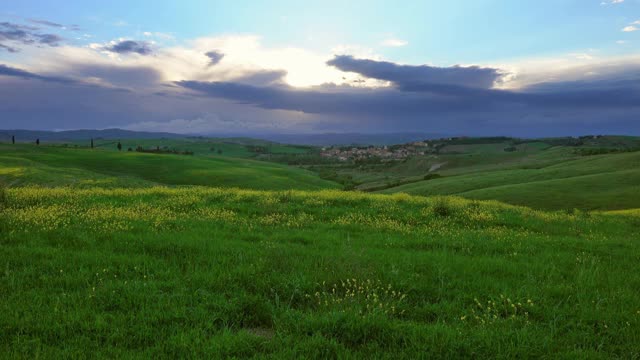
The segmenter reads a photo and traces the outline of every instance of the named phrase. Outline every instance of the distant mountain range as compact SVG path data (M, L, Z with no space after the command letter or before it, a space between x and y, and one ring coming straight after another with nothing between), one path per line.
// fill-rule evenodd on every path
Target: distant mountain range
M11 136L15 136L17 142L30 142L39 139L43 141L72 141L94 139L111 139L115 140L124 139L190 138L199 137L226 138L234 138L239 136L260 139L287 144L323 146L338 145L387 145L411 142L421 140L439 138L448 136L443 134L415 133L393 133L381 134L343 133L309 134L258 134L250 135L244 134L222 135L218 134L198 135L192 135L158 132L149 132L133 131L114 128L115 129L91 130L47 131L29 130L0 130L0 142L10 141Z

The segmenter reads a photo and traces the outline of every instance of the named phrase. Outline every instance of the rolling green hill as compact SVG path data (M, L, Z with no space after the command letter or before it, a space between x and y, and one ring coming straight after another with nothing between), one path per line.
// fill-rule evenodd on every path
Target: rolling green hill
M85 187L100 186L104 187L166 185L198 185L222 187L234 187L254 189L310 189L338 188L337 184L321 179L312 172L282 165L246 159L223 157L202 157L179 155L145 154L145 153L66 148L51 146L19 145L0 145L0 179L11 185L41 185L54 186L69 185Z
M158 147L161 149L174 149L180 151L192 151L196 156L237 157L249 158L254 157L258 154L250 149L255 148L259 148L268 153L273 154L303 154L310 151L310 147L305 146L285 145L267 141L247 138L215 138L193 137L188 137L184 138L131 139L126 139L120 140L124 150L130 148L135 150L138 146L149 149L154 149ZM95 147L104 150L117 151L116 145L118 140L100 139L95 141ZM78 144L86 147L90 143L86 140L79 142L72 142L73 145Z
M458 195L474 199L493 199L511 203L545 209L621 209L638 207L640 203L640 152L602 155L569 159L547 165L489 171L480 171L454 176L446 176L436 179L416 182L383 190L382 193L392 193L401 192L417 195Z

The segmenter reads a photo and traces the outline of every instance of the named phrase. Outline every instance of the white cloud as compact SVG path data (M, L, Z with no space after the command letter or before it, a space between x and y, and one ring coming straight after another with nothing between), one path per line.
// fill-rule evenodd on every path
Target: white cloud
M614 57L598 57L590 55L579 60L580 54L569 54L565 56L542 58L514 59L502 63L484 64L502 69L509 74L497 87L504 89L521 89L531 85L550 82L566 82L577 81L584 78L584 76L604 78L631 66L635 66L640 63L640 55L633 55Z
M575 53L571 54L568 54L578 60L592 60L594 57L592 55L585 53Z
M634 32L640 30L640 28L639 28L635 26L631 25L622 29L623 32Z
M175 37L171 34L159 32L152 32L146 31L142 33L145 37L155 37L159 39L168 40L175 40Z
M241 76L247 72L265 70L279 71L284 70L287 74L284 79L289 85L303 87L318 85L329 82L342 83L343 73L325 63L332 58L334 54L326 53L320 53L297 47L287 47L267 48L262 46L260 37L254 36L221 36L215 37L200 38L191 42L187 48L173 48L167 50L174 56L183 58L187 61L192 61L192 56L196 54L208 63L210 59L206 58L204 54L214 49L224 55L223 61L207 70L210 74L219 76L223 74Z
M381 43L382 46L391 47L402 47L408 45L408 42L404 40L394 38L390 38L383 41Z
M608 5L612 5L624 3L625 0L610 0L606 1L602 1L600 4L604 6Z
M325 83L346 84L354 80L355 75L345 73L325 63L335 55L334 49L324 53L296 47L266 47L262 45L260 37L249 35L229 35L194 39L177 46L158 46L152 55L144 56L115 54L104 49L124 39L118 39L105 43L92 43L82 47L68 45L47 49L30 46L23 52L25 56L21 68L39 73L46 72L69 75L78 74L74 68L78 65L92 65L116 67L147 67L155 70L161 75L158 81L164 83L183 80L216 81L232 81L256 72L273 71L286 71L285 82L292 86L306 87L320 85ZM213 50L224 54L224 58L214 66L210 66L210 59L205 54ZM158 87L159 82L148 87ZM369 51L367 57L374 57ZM148 33L154 36L158 33Z

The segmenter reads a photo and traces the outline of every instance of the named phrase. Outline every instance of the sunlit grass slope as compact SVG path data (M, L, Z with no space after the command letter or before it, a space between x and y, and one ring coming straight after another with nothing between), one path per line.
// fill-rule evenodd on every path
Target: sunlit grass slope
M203 185L207 186L281 190L290 189L315 189L338 188L337 184L321 179L315 174L309 171L277 164L244 159L221 157L199 157L183 155L166 155L82 149L69 149L65 148L28 145L0 145L0 178L13 186L31 184L57 186L61 185L114 187L119 186L147 186L155 184L172 185Z
M64 189L10 188L0 198L0 332L0 352L9 358L132 358L246 358L255 357L288 358L636 358L640 356L640 273L636 271L640 255L640 217L611 214L548 213L489 202L476 202L454 198L427 198L398 195L387 196L332 191L310 192L267 192L212 188Z
M592 156L557 163L550 166L480 172L418 182L387 189L380 192L387 193L403 192L416 195L457 195L474 199L493 199L515 204L524 205L544 209L570 209L574 208L611 210L640 207L640 152Z

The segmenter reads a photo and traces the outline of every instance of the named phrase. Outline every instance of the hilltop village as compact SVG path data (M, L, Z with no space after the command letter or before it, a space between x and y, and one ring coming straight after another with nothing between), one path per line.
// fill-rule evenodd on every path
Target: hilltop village
M403 144L384 146L340 146L322 147L320 157L336 161L358 161L373 160L383 162L400 161L412 157L418 156L440 154L442 149L450 145L475 145L505 143L504 151L509 152L517 151L517 146L531 141L529 140L499 136L495 137L480 137L476 138L463 136L411 142ZM584 155L590 155L617 152L639 151L637 145L627 143L619 138L613 138L600 135L588 135L577 137L563 137L543 139L549 146L587 147L583 149L576 149L575 152Z
M375 158L384 161L390 161L403 160L410 157L424 155L437 152L440 146L434 142L424 141L418 141L410 143L388 146L359 146L347 147L343 146L339 147L323 147L320 153L322 157L342 161L355 161Z

